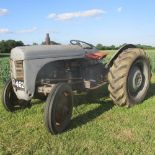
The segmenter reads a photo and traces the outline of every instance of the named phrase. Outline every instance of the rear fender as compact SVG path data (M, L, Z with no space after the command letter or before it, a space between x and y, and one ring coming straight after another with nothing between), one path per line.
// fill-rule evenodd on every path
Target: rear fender
M109 63L106 64L106 67L107 69L111 67L112 66L114 61L118 56L120 54L124 51L129 48L138 48L134 45L130 44L127 44L125 45L118 50L112 57L109 62Z

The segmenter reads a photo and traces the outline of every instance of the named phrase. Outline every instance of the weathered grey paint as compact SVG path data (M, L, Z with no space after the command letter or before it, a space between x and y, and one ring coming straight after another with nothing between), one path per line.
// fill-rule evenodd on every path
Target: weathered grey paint
M41 45L37 46L27 46L17 47L13 49L12 48L11 55L11 59L15 61L17 60L21 60L38 59L54 58L58 58L58 60L61 56L61 59L68 57L68 59L72 59L78 57L84 57L86 52L91 53L97 51L96 48L91 49L87 50L77 45Z
M61 60L73 59L84 58L86 53L93 53L97 51L97 49L95 48L87 50L80 47L81 46L74 45L70 45L66 46L62 45L43 45L39 46L30 46L18 47L14 48L11 52L11 59L14 61L23 60L24 76L24 83L25 91L21 90L14 90L18 98L18 99L29 100L32 98L35 92L35 84L37 75L41 68L46 64L50 62Z

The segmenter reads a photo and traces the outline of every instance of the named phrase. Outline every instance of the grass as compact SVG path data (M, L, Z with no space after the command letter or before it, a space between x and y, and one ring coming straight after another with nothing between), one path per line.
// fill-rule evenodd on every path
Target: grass
M8 57L4 57L6 58L0 58L0 84L1 86L2 82L5 82L9 77L10 76L9 71L9 61Z
M130 109L122 108L113 105L112 101L109 99L108 94L107 87L96 92L92 92L86 96L82 95L75 97L75 103L72 120L68 130L60 135L54 136L52 135L45 129L43 119L44 103L37 100L32 101L33 106L29 109L28 108L19 110L13 113L6 112L0 101L0 155L11 154L49 154L94 154L145 154L155 154L155 103L155 76L153 76L150 90L146 99L143 103L136 106ZM8 58L3 58L0 62L0 81L5 81L9 76L9 71ZM155 50L147 50L147 51L151 58L152 69L155 74ZM107 59L109 59L113 52L109 51L110 54ZM0 87L0 95L2 89Z
M150 57L151 64L152 68L152 72L155 73L155 50L147 50L147 52Z
M133 107L129 109L123 108L118 107L113 105L111 100L109 99L108 94L106 87L102 91L100 90L94 94L94 92L86 96L75 96L76 103L74 107L73 117L70 125L67 131L59 135L55 136L48 133L44 126L43 119L43 110L44 104L36 99L32 101L33 106L29 109L25 109L19 110L14 113L10 113L5 111L1 103L0 106L0 154L37 154L35 155L44 154L59 154L111 154L148 154L153 155L155 152L155 104L155 75L152 79L152 84L150 90L146 99L143 103ZM89 96L89 104L87 100L86 100ZM105 96L100 98L100 95ZM94 97L98 98L97 101Z

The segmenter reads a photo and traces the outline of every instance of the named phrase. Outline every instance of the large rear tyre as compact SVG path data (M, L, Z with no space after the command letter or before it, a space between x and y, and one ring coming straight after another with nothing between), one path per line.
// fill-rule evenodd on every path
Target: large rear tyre
M46 126L50 133L51 132L53 134L58 134L62 132L66 129L70 122L72 114L73 106L73 95L71 87L68 84L64 83L58 83L60 84L56 84L53 88L47 99L45 109L44 115L45 123Z
M121 53L114 61L113 64L110 69L108 74L108 78L109 84L108 89L110 93L110 96L113 101L116 105L123 106L131 107L132 106L143 101L144 100L150 85L151 73L151 68L149 59L144 51L144 50L137 48L129 48Z
M20 100L19 100L14 92L11 79L9 79L6 83L3 89L2 95L1 99L2 97L2 102L5 109L10 112L14 112L16 110L21 108L21 106L24 106L25 107L30 105L30 101Z

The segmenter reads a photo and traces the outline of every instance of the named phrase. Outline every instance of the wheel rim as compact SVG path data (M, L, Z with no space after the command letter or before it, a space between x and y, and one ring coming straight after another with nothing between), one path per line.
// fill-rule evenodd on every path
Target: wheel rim
M55 122L54 122L57 129L60 130L61 130L69 119L70 119L71 115L72 108L71 103L71 94L69 92L65 91L64 91L60 93L58 97L58 102L56 106L55 113Z
M136 60L131 67L129 72L128 75L128 80L127 84L128 92L130 99L134 100L137 101L135 100L140 100L140 98L142 98L147 91L148 86L149 82L149 72L148 72L149 70L147 62L144 58L140 58Z
M135 94L142 86L144 81L144 77L142 72L139 67L135 66L133 66L130 72L129 79L129 84L130 82L129 87L129 89L130 93Z

